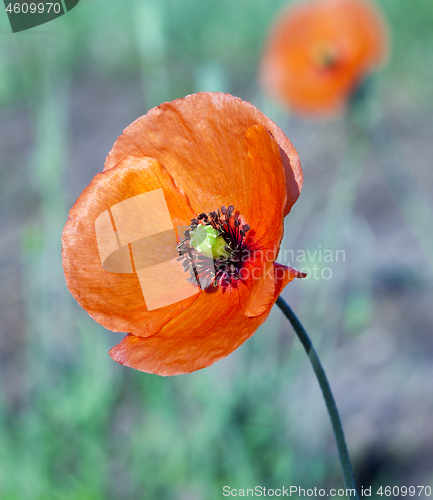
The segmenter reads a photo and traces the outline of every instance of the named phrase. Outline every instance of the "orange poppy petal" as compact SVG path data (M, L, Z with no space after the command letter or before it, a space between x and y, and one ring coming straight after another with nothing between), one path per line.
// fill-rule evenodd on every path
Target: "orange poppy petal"
M64 272L69 289L80 305L99 323L112 331L128 331L140 336L150 336L157 332L172 318L188 308L196 299L199 290L184 289L190 285L185 281L184 272L177 274L177 281L172 279L172 260L177 257L175 228L188 225L194 214L190 208L188 198L178 190L171 177L158 161L150 158L126 158L108 171L97 174L79 198L71 210L62 237L63 250L62 255ZM143 199L147 200L144 213L134 204ZM168 274L170 278L170 290L163 289ZM161 308L157 298L170 305ZM185 296L184 300L174 303L179 296ZM160 199L165 200L166 205L160 206ZM162 283L157 291L156 283ZM174 290L177 295L170 297Z
M257 300L262 314L251 317L245 315L241 310L238 303L239 297L236 293L230 293L226 300L223 312L220 306L220 297L212 298L222 292L209 293L204 301L200 316L196 306L204 298L202 294L194 304L194 312L183 314L183 318L176 317L171 321L156 335L146 338L142 338L129 334L117 345L110 350L109 355L119 363L145 372L168 376L191 372L208 366L229 354L247 340L266 319L274 302L286 284L295 277L295 271L280 265L273 265L272 278L267 278L264 286L258 283L258 293L253 295L258 299L261 292L267 291L267 307L263 308L263 300ZM272 283L273 292L270 292L269 279ZM252 313L255 306L253 298L251 305ZM197 327L197 320L201 326Z
M249 159L245 153L247 145L245 135L246 130L255 125L263 125L268 129L281 149L281 155L286 177L287 198L284 214L288 213L300 194L303 179L298 154L289 140L276 125L252 105L228 94L206 92L192 95L159 106L153 109L126 128L115 144L106 161L105 170L112 168L120 161L129 156L141 157L146 156L159 160L173 178L179 189L188 194L191 205L196 214L212 211L219 207L231 204L242 213L249 208L251 199L251 176ZM260 190L254 196L261 197Z
M286 201L286 191L284 183L284 174L278 145L270 135L268 130L263 125L257 125L247 129L246 136L248 144L248 154L251 165L251 171L255 173L253 180L253 193L261 193L252 199L246 218L252 229L246 241L254 240L254 246L264 252L270 250L273 255L270 259L263 255L263 259L275 261L278 253L280 244L283 234L283 211Z
M268 264L261 278L255 284L251 292L245 311L246 316L253 317L263 314L268 308L272 306L284 287L291 281L296 278L304 278L306 275L295 270L282 265L274 263L275 264Z

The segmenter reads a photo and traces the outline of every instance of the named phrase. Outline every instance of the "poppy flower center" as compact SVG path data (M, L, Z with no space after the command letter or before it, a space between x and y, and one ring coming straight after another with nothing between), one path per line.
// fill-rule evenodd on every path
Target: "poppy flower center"
M244 240L246 234L251 228L246 224L242 226L238 215L233 215L234 208L231 204L228 208L224 206L216 211L208 213L202 213L192 220L190 226L184 233L184 238L177 247L179 255L178 261L183 261L184 270L190 274L189 281L198 284L202 290L213 284L215 287L219 284L226 286L232 282L240 279L240 271L249 253L248 248Z
M320 68L325 69L331 68L337 64L339 56L337 47L333 43L326 41L322 41L317 43L312 47L311 54L313 60Z

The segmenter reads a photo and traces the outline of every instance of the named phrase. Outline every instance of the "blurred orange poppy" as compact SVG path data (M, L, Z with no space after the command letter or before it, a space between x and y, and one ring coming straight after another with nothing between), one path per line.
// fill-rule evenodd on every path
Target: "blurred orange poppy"
M289 6L279 17L270 32L265 48L260 69L260 79L264 90L296 112L313 115L328 114L341 111L345 106L368 72L382 62L387 52L387 31L382 17L373 4L366 0L312 0Z
M104 171L96 175L71 209L63 234L63 266L68 288L81 306L97 321L110 330L130 332L109 354L119 363L144 371L164 375L186 373L205 367L227 355L248 339L266 318L283 287L295 277L303 277L297 271L275 263L283 232L283 219L299 196L303 178L298 156L292 144L277 126L252 105L230 95L217 93L200 93L160 105L127 127L107 157Z

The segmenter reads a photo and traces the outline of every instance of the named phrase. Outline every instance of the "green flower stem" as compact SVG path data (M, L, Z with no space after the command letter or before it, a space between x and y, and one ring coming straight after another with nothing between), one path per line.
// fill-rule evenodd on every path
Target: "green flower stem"
M298 337L305 349L312 365L324 398L331 421L335 437L343 473L346 490L355 490L355 496L350 498L359 499L355 484L352 467L339 414L327 377L317 353L315 350L311 340L301 323L291 308L280 295L276 303L290 322Z

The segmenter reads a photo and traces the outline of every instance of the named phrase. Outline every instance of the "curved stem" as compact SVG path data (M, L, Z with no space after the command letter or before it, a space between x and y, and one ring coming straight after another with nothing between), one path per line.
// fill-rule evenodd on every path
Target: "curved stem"
M291 308L280 295L276 303L290 322L298 337L305 349L312 365L324 398L331 421L335 437L343 473L346 490L353 490L349 494L350 498L354 498L359 499L355 484L352 467L338 410L325 372L315 349L310 338L299 320Z

